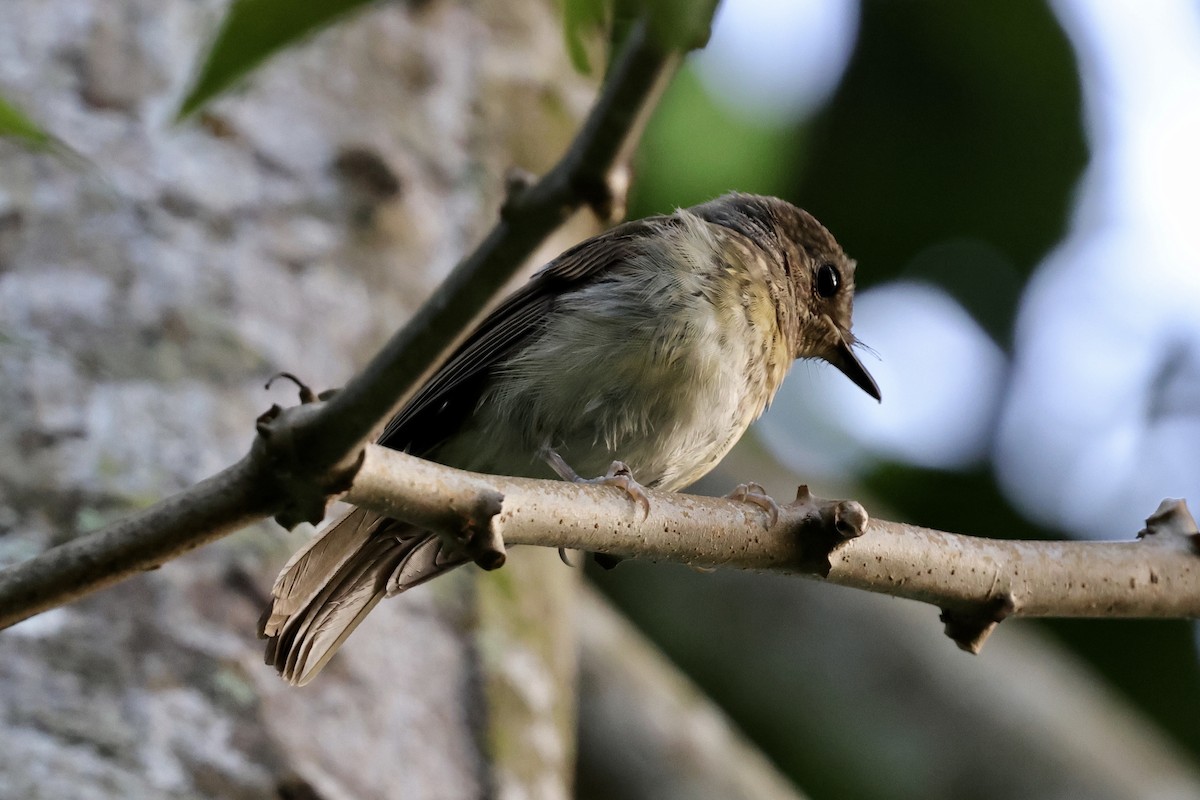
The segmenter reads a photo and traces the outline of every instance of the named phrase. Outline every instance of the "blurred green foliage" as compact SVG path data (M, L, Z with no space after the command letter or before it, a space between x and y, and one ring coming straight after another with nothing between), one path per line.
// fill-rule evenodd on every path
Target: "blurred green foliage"
M914 256L932 243L959 238L982 239L999 248L1026 277L1049 248L1061 237L1075 184L1086 161L1078 80L1073 56L1065 35L1045 4L1032 2L869 2L864 5L858 44L836 96L813 125L811 156L794 187L806 203L819 207L822 219L842 236L854 242L858 259L872 267L863 274L868 284L897 277Z
M730 114L706 92L694 70L685 67L677 76L666 93L643 139L638 156L638 178L633 191L630 214L633 218L670 211L702 202L731 189L764 194L787 195L800 165L803 148L798 139L804 132L793 126L773 124Z

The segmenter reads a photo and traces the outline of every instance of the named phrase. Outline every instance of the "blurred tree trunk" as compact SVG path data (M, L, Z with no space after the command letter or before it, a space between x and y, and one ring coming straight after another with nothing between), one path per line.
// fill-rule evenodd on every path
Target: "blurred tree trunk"
M12 563L169 493L229 463L246 450L255 416L272 402L293 402L281 387L263 393L264 378L286 368L319 389L339 385L410 312L495 218L506 168L541 171L561 152L594 95L594 85L570 70L552 0L397 3L375 6L275 59L242 90L188 124L170 122L197 59L225 8L223 2L10 0L0 32L0 88L93 163L83 167L0 142L0 432L0 564ZM302 538L265 525L0 634L0 797L567 797L573 769L575 644L568 626L575 576L550 553L515 553L510 568L479 582L473 567L379 607L321 678L303 690L287 687L261 661L255 623L275 573Z

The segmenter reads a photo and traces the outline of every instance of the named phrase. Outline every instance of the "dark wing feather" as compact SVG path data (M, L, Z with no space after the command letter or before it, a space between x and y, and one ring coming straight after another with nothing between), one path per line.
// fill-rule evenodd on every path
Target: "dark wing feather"
M536 332L553 308L557 297L565 290L591 280L640 251L642 237L678 223L675 217L652 217L623 224L567 250L540 271L490 313L390 422L379 439L381 445L423 456L457 430L477 406L492 368Z

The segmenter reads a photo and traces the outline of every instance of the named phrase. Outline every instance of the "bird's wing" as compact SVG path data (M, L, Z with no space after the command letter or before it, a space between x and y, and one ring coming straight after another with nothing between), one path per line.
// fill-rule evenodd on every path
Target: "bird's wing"
M379 444L418 455L427 453L459 428L476 407L491 369L538 331L559 295L565 290L590 281L641 251L644 236L678 223L677 217L651 217L622 224L561 254L491 312L390 422L379 439Z

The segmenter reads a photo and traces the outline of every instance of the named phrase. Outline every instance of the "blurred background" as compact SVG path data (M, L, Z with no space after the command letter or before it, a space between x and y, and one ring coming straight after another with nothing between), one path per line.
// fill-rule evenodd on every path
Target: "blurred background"
M778 194L812 211L858 261L855 329L885 399L878 406L835 371L820 365L797 365L767 416L704 488L714 494L754 477L785 501L802 481L824 496L862 496L875 514L944 529L995 537L1131 538L1164 496L1200 500L1200 152L1200 10L1195 3L1065 2L971 3L726 0L719 9L712 42L676 79L648 133L635 186L633 216L689 205L730 189ZM962 695L944 673L969 682L1030 683L1042 667L1140 714L1184 760L1200 756L1200 682L1194 628L1181 621L1061 621L1005 623L977 658L938 640L936 611L789 581L633 565L591 576L734 716L801 787L826 797L1100 796L1053 782L1021 748L1056 750L1036 733L1085 739L1087 701L1053 689L1024 711L1025 742L996 744L1000 729L974 688ZM950 760L993 777L967 791ZM1116 738L1091 753L1094 763L1117 757ZM1023 708L1008 688L995 702Z

